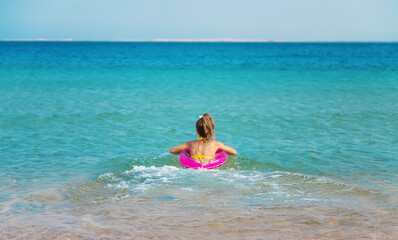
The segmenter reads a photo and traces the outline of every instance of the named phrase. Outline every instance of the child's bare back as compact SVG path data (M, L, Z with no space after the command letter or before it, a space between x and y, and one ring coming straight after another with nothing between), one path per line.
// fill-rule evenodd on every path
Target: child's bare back
M215 158L216 150L221 149L230 155L236 155L237 151L234 149L223 144L223 143L213 140L214 136L214 123L209 113L205 113L196 123L196 131L199 136L198 140L188 141L181 145L174 147L170 149L170 153L175 154L179 154L183 151L188 148L190 150L191 156L196 162L205 165L212 161Z

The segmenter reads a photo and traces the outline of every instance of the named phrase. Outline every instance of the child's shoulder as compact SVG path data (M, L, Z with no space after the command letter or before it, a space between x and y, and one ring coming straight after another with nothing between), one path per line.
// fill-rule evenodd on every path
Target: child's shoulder
M214 145L219 146L223 146L224 144L223 143L219 141L213 140Z
M197 142L197 140L193 140L185 142L185 144L190 145L195 144L193 143Z
M222 143L218 141L214 140L211 141L213 145L218 146L222 145Z
M201 141L194 139L196 140L193 140L185 142L185 144L190 145L200 142L201 142ZM221 142L214 140L212 140L208 142L212 143L210 144L218 145L222 144Z

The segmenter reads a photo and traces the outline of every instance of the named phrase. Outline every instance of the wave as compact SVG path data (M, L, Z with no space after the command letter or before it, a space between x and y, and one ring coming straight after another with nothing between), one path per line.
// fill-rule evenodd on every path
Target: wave
M104 187L110 191L114 191L114 194L108 197L113 198L138 197L142 196L151 197L161 194L166 195L173 199L185 198L187 194L198 197L205 193L212 194L218 193L217 197L227 199L234 198L241 203L259 204L266 203L280 203L295 202L295 204L304 204L323 201L330 201L339 197L347 197L351 196L355 197L363 195L367 196L380 197L380 193L372 189L368 189L353 183L343 182L337 179L323 176L317 176L281 171L264 172L252 170L217 169L209 170L201 170L185 169L174 166L167 165L159 167L153 166L144 166L133 166L131 170L126 170L121 173L115 173L109 172L99 175L96 182L101 183Z

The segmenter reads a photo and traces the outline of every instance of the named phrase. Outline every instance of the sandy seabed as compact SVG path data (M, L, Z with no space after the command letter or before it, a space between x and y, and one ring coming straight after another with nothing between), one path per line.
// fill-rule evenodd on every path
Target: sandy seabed
M4 213L2 217L5 221L0 226L0 239L398 239L398 233L397 218L391 213L373 209L368 209L362 212L337 206L323 206L291 207L237 206L233 208L229 206L188 207L179 205L177 201L158 201L157 205L152 202L144 205L142 201L132 201L132 199L126 199L116 202L89 206L82 204L66 211L62 209L32 213L22 212L8 216Z

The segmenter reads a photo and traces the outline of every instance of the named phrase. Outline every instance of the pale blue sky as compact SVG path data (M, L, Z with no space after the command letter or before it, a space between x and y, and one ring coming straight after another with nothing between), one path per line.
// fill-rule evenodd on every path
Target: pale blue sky
M100 40L130 39L145 40L160 38L167 39L216 39L223 38L277 40L318 41L398 41L398 0L235 0L77 0L0 0L0 39L36 39L40 38L53 39Z

